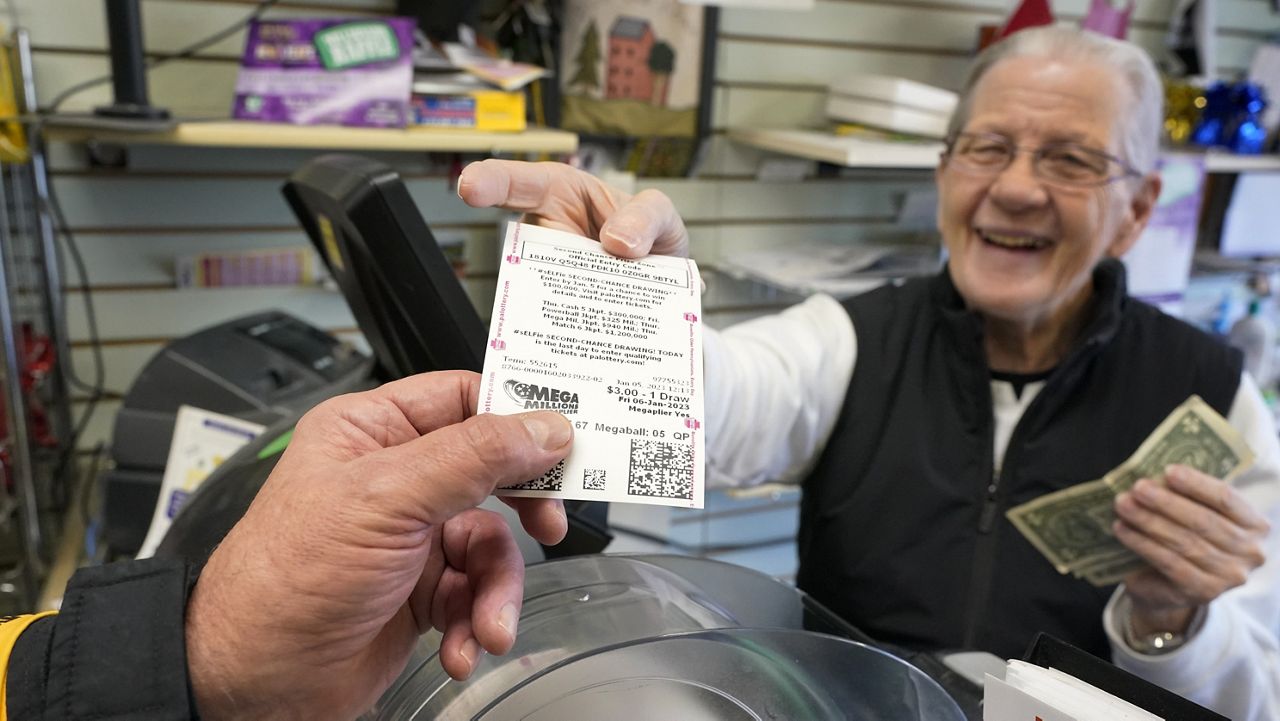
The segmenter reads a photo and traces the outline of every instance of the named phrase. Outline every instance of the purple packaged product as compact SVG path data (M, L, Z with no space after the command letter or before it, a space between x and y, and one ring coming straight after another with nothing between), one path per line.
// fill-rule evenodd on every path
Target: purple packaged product
M251 24L237 82L233 114L235 119L302 124L335 124L370 127L404 127L408 119L413 70L412 65L413 36L416 23L412 18L395 17L370 19L258 20Z

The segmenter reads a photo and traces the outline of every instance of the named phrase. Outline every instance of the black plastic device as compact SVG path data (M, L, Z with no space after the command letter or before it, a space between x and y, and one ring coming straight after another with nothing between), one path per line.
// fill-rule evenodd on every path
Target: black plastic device
M377 358L381 379L389 380L420 372L450 369L482 370L487 330L400 178L388 166L360 157L328 154L312 160L289 179L282 192L333 275Z
M340 287L375 355L380 380L391 380L420 372L457 369L482 371L487 330L399 176L387 165L361 157L336 154L316 158L291 176L282 191ZM545 548L548 558L599 552L613 539L607 529L607 503L573 501L565 503L570 532L559 546Z

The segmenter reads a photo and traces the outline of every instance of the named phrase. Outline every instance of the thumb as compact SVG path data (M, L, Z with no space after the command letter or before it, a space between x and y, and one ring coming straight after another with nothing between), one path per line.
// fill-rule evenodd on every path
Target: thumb
M357 461L362 467L358 473L376 486L375 504L389 515L406 515L429 524L438 524L463 511L479 505L497 486L518 483L538 477L568 454L573 434L571 423L562 415L548 410L505 416L481 414L459 423L443 427L408 442L369 454Z
M688 231L670 198L660 191L646 188L626 202L603 223L598 237L605 250L615 255L628 258L640 258L650 254L688 257Z

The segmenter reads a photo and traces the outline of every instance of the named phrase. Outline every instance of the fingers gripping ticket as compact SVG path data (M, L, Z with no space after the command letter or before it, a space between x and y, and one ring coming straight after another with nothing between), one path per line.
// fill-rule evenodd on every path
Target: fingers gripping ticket
M487 159L466 167L458 180L458 195L468 204L477 207L495 206L524 213L528 222L595 238L608 217L629 199L627 195L605 184L593 176L558 162L524 163L494 159Z
M558 414L549 411L509 416L479 415L361 459L378 467L367 476L377 478L392 507L411 513L430 523L438 523L483 501L496 487L538 476L561 460L568 451L573 432L569 422Z
M560 163L525 163L495 159L487 159L467 166L458 180L458 195L468 204L477 207L495 206L524 213L524 222L599 240L607 251L622 257L639 258L649 254L684 257L688 255L689 236L683 222L670 198L655 189L643 190L633 197L604 183L592 175Z

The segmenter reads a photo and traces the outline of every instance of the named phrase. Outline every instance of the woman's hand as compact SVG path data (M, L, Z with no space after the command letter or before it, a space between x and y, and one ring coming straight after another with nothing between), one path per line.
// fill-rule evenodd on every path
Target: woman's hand
M657 190L644 190L632 196L609 186L590 174L561 163L549 162L532 163L493 159L486 159L467 166L458 180L458 195L469 205L476 207L493 206L524 213L523 222L560 230L599 240L606 251L621 257L636 258L651 254L687 257L689 237L682 220L668 197Z
M1139 634L1163 631L1184 632L1197 610L1227 591L1244 583L1251 571L1264 563L1263 542L1270 530L1267 520L1247 503L1239 492L1223 481L1181 464L1168 467L1162 484L1146 479L1139 480L1130 491L1118 496L1115 505L1118 518L1113 529L1118 540L1148 562L1152 567L1131 573L1125 580L1126 592L1131 597L1133 630Z

